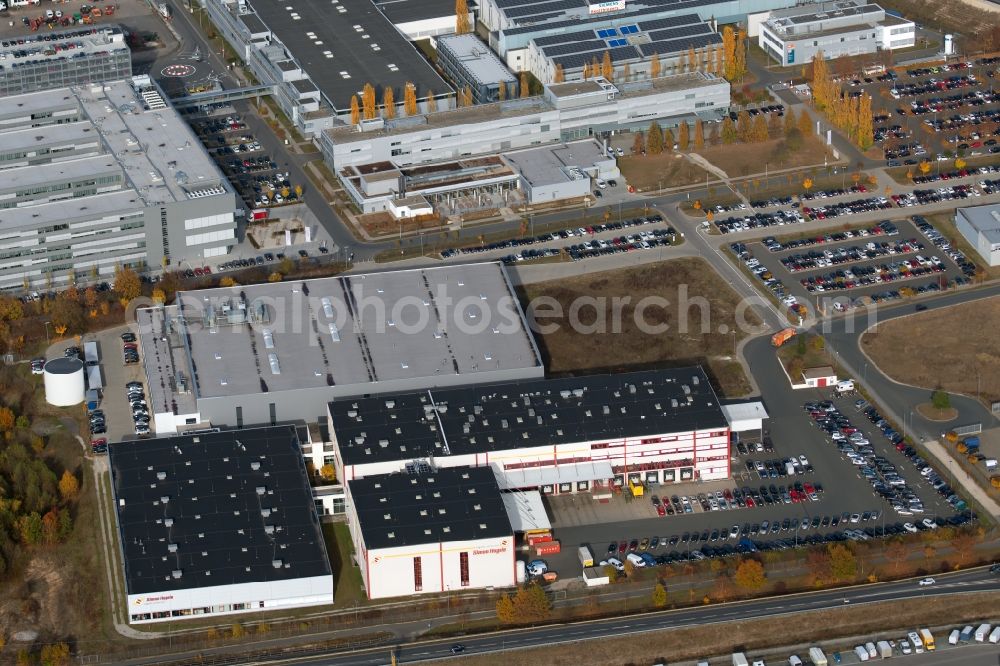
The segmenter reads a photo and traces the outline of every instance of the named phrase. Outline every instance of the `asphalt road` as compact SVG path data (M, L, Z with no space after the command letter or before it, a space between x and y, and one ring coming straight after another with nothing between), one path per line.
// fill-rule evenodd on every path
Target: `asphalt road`
M907 420L907 434L930 438L940 437L942 425L923 419L915 409L916 405L929 401L930 389L900 384L890 379L868 360L859 347L859 339L864 330L880 321L885 321L915 314L913 303L900 303L877 308L872 317L865 317L859 312L853 317L838 318L820 323L820 328L839 362L856 377L861 379L879 396L881 405ZM985 428L995 425L996 419L981 403L969 397L952 395L951 403L958 411L958 418L949 425L962 425L981 422ZM1000 284L986 287L947 293L920 301L930 310L1000 295ZM757 354L762 353L760 341L754 341L754 348ZM747 348L748 360L751 353L751 344Z
M671 628L772 617L826 609L840 608L847 604L863 604L964 593L1000 590L1000 578L988 574L984 568L955 574L937 576L935 585L920 588L914 580L787 596L634 616L525 629L460 639L466 654L502 653L508 650L557 645L561 643L634 635ZM328 666L375 666L389 663L388 647L354 653L288 660L282 663ZM416 663L450 656L450 648L458 639L425 642L396 647L397 663Z

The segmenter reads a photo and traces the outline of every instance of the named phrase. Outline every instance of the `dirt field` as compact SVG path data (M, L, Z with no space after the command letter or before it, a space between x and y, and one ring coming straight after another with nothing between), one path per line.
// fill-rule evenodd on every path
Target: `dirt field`
M740 177L764 171L764 163L772 171L802 166L822 165L825 149L822 142L814 137L808 137L803 141L801 149L782 158L776 155L776 148L781 140L773 139L763 143L743 145L739 144L710 146L697 153L726 172L731 178Z
M672 663L725 655L738 648L746 651L761 650L776 640L788 645L823 641L828 654L838 649L851 650L848 644L829 643L831 636L871 636L882 631L884 636L897 638L914 626L935 626L943 620L958 625L994 615L1000 593L977 594L866 605L861 609L849 608L797 614L793 623L772 618L741 622L721 621L717 624L645 633L636 636L585 641L529 650L507 651L502 662L508 666L545 664L549 666L575 666L579 664L602 664L608 666L631 664ZM467 656L464 661L473 665L495 664L497 655ZM775 638L776 622L781 624L780 638ZM778 652L774 659L787 658L788 652Z
M627 183L642 192L655 191L661 187L665 189L705 183L707 175L711 182L716 181L715 176L710 176L707 172L676 153L665 153L660 155L630 156L619 158L618 164Z
M1000 296L984 300L926 312L878 324L877 333L868 332L862 339L863 348L887 375L895 380L932 389L940 387L947 391L974 396L981 390L981 398L987 403L1000 399L1000 337L995 333L1000 327Z
M528 285L522 294L524 302L536 304L536 319L540 325L555 325L556 330L538 335L548 371L555 374L587 373L709 363L710 369L720 369L721 390L726 396L744 395L748 387L746 377L724 363L733 355L735 314L739 305L739 298L702 259L684 258L639 267L603 272L570 279ZM554 299L562 310L563 317L543 318L537 315L551 310L536 300L544 296ZM644 310L639 304L646 297L667 298L668 304L652 304ZM644 331L643 321L650 326L667 327L663 332ZM757 316L747 312L748 323L758 324ZM736 330L736 342L746 336L745 332Z

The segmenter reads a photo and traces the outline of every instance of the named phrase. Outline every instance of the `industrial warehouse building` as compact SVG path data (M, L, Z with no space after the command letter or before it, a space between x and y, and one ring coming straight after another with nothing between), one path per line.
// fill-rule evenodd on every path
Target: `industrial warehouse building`
M479 263L202 290L178 293L176 305L138 310L139 336L155 433L162 434L206 424L235 427L286 422L325 422L329 400L384 391L411 391L540 378L545 370L502 263Z
M319 138L319 145L328 164L338 173L346 167L389 161L398 167L487 155L546 144L585 138L603 133L647 128L653 119L668 127L699 116L708 119L720 118L730 105L730 85L723 79L701 71L632 82L613 83L599 77L591 80L547 85L543 96L456 109L449 111L384 121L380 119L359 126L343 126L323 131Z
M452 32L455 26L454 2L403 0L339 0L335 3L318 0L307 0L291 5L258 0L204 0L203 4L209 16L262 84L275 86L275 98L288 117L306 134L312 136L350 117L350 97L360 94L366 82L375 87L378 103L382 104L385 88L392 88L397 105L403 105L406 84L413 84L421 108L429 96L435 96L438 109L446 109L455 101L448 85L408 40Z
M623 39L631 46L640 47L648 38L637 29L637 23L658 21L695 13L700 21L711 21L714 25L746 21L747 14L795 6L798 0L544 0L483 0L478 7L479 20L490 29L490 45L514 71L529 69L527 52L532 40L541 44L548 39L579 32L590 33L588 40L603 39ZM606 44L611 50L619 45Z
M512 587L516 581L514 534L493 470L486 468L465 467L432 469L413 466L410 471L372 476L347 483L348 520L362 577L369 599L473 589Z
M212 616L333 604L333 579L295 428L287 426L112 443L109 454L113 494L124 570L129 621L136 624L207 615Z
M0 224L5 232L0 242L0 288L25 288L37 284L64 284L75 275L111 275L119 265L160 267L225 255L236 243L238 205L235 193L188 125L172 109L155 83L145 77L54 89L0 98Z
M1000 206L993 205L960 208L956 210L955 220L956 228L989 266L1000 266Z
M432 467L491 467L501 489L537 489L547 494L601 491L615 485L725 479L730 476L729 424L702 368L691 368L569 378L528 380L504 384L480 384L460 389L440 389L333 400L328 406L328 429L334 448L337 478L347 481L402 471L409 465L422 463Z
M773 58L785 66L809 63L820 50L825 59L876 53L880 50L890 50L911 47L915 44L915 23L889 14L878 5L859 0L837 0L772 11L764 16L749 17L751 21L759 24L758 45Z
M70 30L39 33L16 40L4 41L0 51L0 97L17 95L78 85L126 79L132 75L131 54L121 27L113 25L104 25L99 27L83 26Z

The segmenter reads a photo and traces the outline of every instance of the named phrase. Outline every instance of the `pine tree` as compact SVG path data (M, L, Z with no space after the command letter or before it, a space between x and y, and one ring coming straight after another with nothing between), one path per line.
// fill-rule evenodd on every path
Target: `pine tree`
M737 137L740 143L749 143L751 139L751 123L749 113L745 110L738 113L736 128Z
M694 149L697 151L703 149L705 143L704 128L702 120L698 119L695 121L694 134Z
M644 134L641 130L635 133L632 148L632 155L641 155L646 149Z
M469 33L472 31L469 18L469 11L468 9L467 0L456 0L455 8L456 20L456 34L464 34Z
M661 63L658 54L654 52L651 58L650 63L650 77L654 79L661 77Z
M723 75L726 80L731 81L736 80L736 45L735 34L732 27L728 25L723 28Z
M736 36L735 45L735 65L734 67L737 80L742 80L745 76L747 71L746 56L747 45L746 42L746 33L744 29L739 29Z
M357 95L352 95L350 106L350 119L352 125L357 125L360 120L360 114L359 103Z
M520 89L520 98L526 98L530 96L530 89L528 75L527 71L522 71L520 75L520 81L519 85Z
M362 116L364 120L370 120L375 118L376 112L375 92L374 88L370 83L366 83L363 89L362 96Z
M383 114L385 119L391 119L395 117L396 113L394 98L394 94L391 86L384 87L383 98Z
M418 111L415 85L411 82L406 82L404 89L404 110L407 116L412 116L417 115Z
M734 143L737 137L736 129L731 116L727 115L724 119L722 124L721 137L723 144L730 144Z
M784 115L784 133L786 138L796 126L795 122L796 122L794 111L788 108Z
M647 132L646 145L647 152L651 155L657 155L662 153L664 149L663 131L657 122L653 121L650 125Z
M804 107L803 108L798 119L798 127L804 138L810 136L813 132L813 124L811 118Z
M753 142L758 143L767 142L769 134L767 123L763 114L758 114L754 119L751 134Z
M609 81L613 81L614 71L611 55L609 51L605 51L603 57L601 68L601 73L603 77Z
M560 83L564 82L565 78L563 67L561 64L556 64L553 79L553 83Z
M689 126L687 122L682 122L679 127L678 142L679 150L683 152L687 152L689 148Z
M873 116L871 104L873 99L867 94L863 94L860 101L858 120L858 145L864 151L870 149L874 143L873 134Z

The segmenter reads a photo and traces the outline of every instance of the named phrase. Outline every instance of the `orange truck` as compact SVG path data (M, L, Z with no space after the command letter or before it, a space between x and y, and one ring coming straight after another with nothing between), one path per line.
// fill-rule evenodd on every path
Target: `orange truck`
M795 336L796 332L794 328L789 327L782 330L772 336L771 340L773 347L781 347L786 342Z

